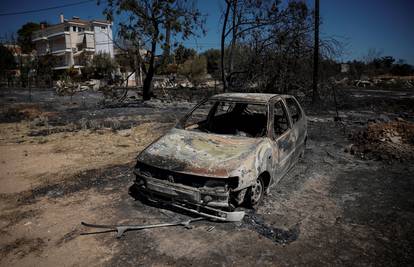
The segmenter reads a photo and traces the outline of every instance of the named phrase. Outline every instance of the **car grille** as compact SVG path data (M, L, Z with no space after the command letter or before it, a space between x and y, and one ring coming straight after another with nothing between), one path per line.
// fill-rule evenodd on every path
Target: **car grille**
M139 169L139 171L142 175L162 180L166 180L172 182L197 188L205 187L206 185L209 187L225 187L226 185L231 188L236 188L238 184L238 177L222 178L214 178L180 173L167 170L149 165L144 163L138 162L135 169Z

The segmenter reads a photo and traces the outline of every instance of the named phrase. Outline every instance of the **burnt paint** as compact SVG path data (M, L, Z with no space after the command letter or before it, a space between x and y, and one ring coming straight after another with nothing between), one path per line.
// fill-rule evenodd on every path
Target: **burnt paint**
M268 172L271 177L271 183L278 182L292 165L295 159L289 156L285 161L281 160L286 154L297 148L295 135L298 130L306 133L306 122L301 121L286 139L279 141L273 139L272 132L268 131L270 136L263 138L250 138L237 136L219 135L204 133L197 133L185 130L174 128L168 133L148 147L138 156L138 160L147 164L172 171L208 177L220 178L239 177L239 186L233 190L238 191L250 186L263 172ZM235 100L251 101L257 103L266 103L268 107L277 101L290 96L270 94L255 94L229 93L213 96L212 99ZM273 127L272 116L267 116L271 118L268 123L268 129ZM303 120L307 120L302 109Z

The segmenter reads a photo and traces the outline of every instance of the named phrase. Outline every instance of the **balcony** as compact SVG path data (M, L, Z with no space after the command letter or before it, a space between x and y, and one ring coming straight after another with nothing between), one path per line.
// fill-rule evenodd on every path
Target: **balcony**
M47 40L48 38L60 35L69 34L69 31L65 31L65 29L63 26L59 25L57 26L51 27L41 30L34 32L33 31L32 39L35 43L35 41L43 40Z
M65 36L61 37L60 35L59 37L55 37L50 39L49 42L50 53L55 54L60 53L71 52L70 43L68 43Z

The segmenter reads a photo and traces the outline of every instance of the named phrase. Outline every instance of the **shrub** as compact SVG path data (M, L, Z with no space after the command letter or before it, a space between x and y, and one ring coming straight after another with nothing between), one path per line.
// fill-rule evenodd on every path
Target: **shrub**
M179 73L189 79L190 82L195 85L198 85L205 76L207 73L207 61L205 57L203 56L198 56L193 59L186 60L179 68Z

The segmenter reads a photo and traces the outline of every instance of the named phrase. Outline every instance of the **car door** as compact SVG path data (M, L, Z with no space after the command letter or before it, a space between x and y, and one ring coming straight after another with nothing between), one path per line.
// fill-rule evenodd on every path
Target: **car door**
M285 103L280 99L273 103L272 116L273 122L271 127L273 132L272 137L273 146L275 151L274 155L274 179L277 183L288 171L291 166L294 155L295 146L295 142L296 138L295 133L292 129L291 123L287 109Z
M292 131L294 132L296 139L294 156L296 160L304 148L307 134L306 129L306 117L302 109L297 101L294 97L287 97L285 100L290 119L292 123Z

